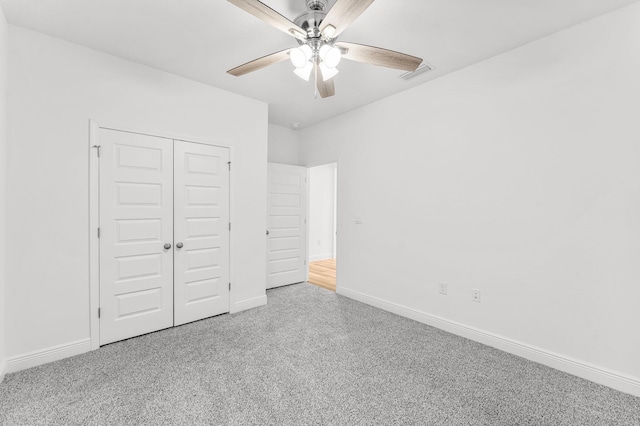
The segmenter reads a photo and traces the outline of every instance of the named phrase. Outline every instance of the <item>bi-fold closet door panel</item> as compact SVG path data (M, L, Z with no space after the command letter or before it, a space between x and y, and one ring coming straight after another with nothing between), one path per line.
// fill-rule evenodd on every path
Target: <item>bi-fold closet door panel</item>
M100 344L105 344L173 326L173 248L165 249L165 244L173 244L173 140L112 130L100 129L100 136L100 312Z
M100 129L99 201L100 209L100 339L101 345L219 314L229 311L229 194L228 149L206 145L114 130Z
M174 272L175 276L174 286L175 326L229 311L229 186L228 149L224 148L180 141L175 141L174 234L176 243Z

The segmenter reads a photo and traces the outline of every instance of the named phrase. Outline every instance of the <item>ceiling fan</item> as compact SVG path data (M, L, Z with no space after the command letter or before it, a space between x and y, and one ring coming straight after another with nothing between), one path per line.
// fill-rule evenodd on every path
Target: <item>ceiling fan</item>
M415 71L421 63L423 59L402 53L377 47L347 42L337 41L339 35L372 4L374 0L337 0L330 10L326 12L328 0L305 0L308 10L293 21L288 19L258 0L228 0L229 2L297 39L299 47L289 48L254 60L227 71L231 75L240 76L280 62L289 58L295 67L295 74L308 81L312 73L315 79L316 93L325 98L336 94L333 78L338 72L336 67L342 58L375 65L407 71Z

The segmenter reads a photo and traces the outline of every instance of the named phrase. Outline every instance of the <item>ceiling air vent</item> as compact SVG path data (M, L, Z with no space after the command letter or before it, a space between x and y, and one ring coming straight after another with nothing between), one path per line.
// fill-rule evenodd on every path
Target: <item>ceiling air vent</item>
M407 72L399 76L404 80L408 80L419 75L432 70L432 67L425 63L422 63L415 71Z

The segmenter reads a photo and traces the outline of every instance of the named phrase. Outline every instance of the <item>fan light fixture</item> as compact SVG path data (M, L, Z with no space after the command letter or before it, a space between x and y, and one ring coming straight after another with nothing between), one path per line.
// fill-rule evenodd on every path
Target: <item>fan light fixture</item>
M336 67L339 63L341 59L341 52L339 48L328 44L322 44L319 49L312 48L309 44L304 44L299 47L293 49L289 52L290 60L295 67L294 73L307 82L313 69L314 63L318 65L320 69L323 81L329 80L339 73Z
M312 58L313 54L311 47L305 44L297 48L291 50L290 55L290 59L293 64L296 68L303 68L308 61Z
M335 68L339 63L341 59L341 53L339 47L331 47L325 44L320 50L320 56L326 66L330 68Z
M297 67L294 71L294 73L304 80L309 81L310 76L313 69L313 64L309 61L308 61L301 67Z
M327 66L325 62L321 62L319 66L322 74L323 81L325 81L329 80L339 73L339 70L336 68Z

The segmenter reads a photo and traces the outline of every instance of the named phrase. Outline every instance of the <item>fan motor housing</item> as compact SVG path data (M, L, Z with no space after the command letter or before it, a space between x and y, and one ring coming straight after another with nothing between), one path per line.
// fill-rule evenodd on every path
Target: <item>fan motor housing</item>
M318 38L321 36L320 32L319 27L321 23L326 16L325 12L321 10L308 10L308 11L298 16L294 21L294 23L307 32L308 38ZM302 41L298 40L301 45L305 43Z

